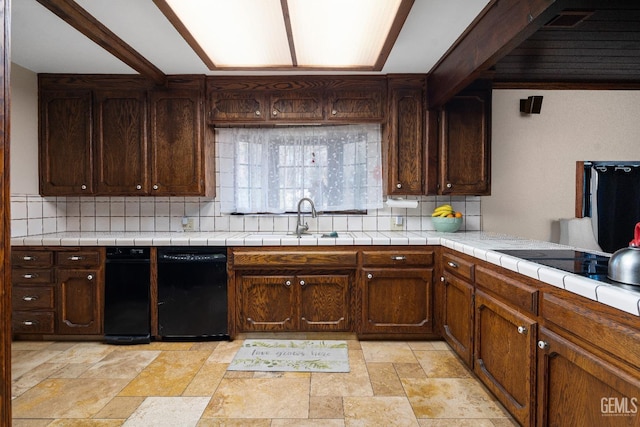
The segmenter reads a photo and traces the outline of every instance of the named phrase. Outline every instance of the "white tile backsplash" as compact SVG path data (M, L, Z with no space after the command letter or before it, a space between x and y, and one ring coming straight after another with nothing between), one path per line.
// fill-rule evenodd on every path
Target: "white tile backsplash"
M186 216L194 220L194 231L279 232L294 231L296 222L296 214L270 215L220 215L220 201L206 198L186 197L43 197L36 195L12 195L12 237L21 237L58 232L107 231L111 232L138 231L165 232L170 231L182 231L182 218ZM365 215L320 215L315 219L305 212L304 220L313 232L333 231L378 232L390 231L393 216L403 216L403 231L434 231L430 215L435 206L445 203L449 203L464 214L463 231L481 231L481 198L473 196L465 197L425 196L411 198L419 201L419 208L384 208L370 211Z

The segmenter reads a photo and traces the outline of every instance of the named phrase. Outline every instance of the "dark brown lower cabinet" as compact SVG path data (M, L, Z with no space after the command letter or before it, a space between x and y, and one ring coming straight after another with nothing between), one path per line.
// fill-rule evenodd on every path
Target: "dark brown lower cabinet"
M100 270L64 270L60 269L57 273L58 277L58 324L57 333L62 334L100 334L102 330L102 293L100 285Z
M530 426L534 424L535 406L535 354L537 325L536 321L508 305L477 289L475 299L475 350L474 371L477 376L507 409L522 426Z
M238 276L240 291L240 331L346 331L350 329L349 302L349 284L351 280L351 274L283 275L260 275L242 274Z
M466 364L471 368L473 361L473 335L474 315L473 286L465 281L445 272L442 277L441 284L441 301L442 331L443 337L451 347Z
M429 333L433 332L432 293L432 282L433 270L429 268L388 268L384 269L364 268L362 272L362 316L361 333Z
M640 425L640 380L621 370L617 367L557 334L541 326L538 337L538 426L546 426L619 427Z

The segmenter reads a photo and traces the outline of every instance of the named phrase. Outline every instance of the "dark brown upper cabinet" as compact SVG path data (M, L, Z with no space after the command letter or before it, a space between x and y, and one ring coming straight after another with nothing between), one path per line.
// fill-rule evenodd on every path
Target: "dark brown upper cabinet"
M426 115L426 78L422 77L390 77L388 83L389 93L388 132L388 170L387 195L420 195L425 194L425 186L424 173L426 169L425 154L425 148L427 141L425 129Z
M95 91L95 161L97 177L96 194L144 194L148 192L147 149L146 90L129 90L125 91Z
M90 90L41 90L39 106L39 161L40 191L41 195L59 196L75 194L92 194L94 186L91 139L92 129L92 94Z
M46 196L82 195L129 196L153 195L162 196L208 196L213 194L213 143L207 144L204 125L204 76L177 76L169 80L168 87L156 87L144 79L128 76L94 76L46 75L40 77L40 194Z
M449 195L490 195L490 134L491 112L491 89L484 90L466 91L456 96L446 103L441 113L440 122L440 140L438 193Z

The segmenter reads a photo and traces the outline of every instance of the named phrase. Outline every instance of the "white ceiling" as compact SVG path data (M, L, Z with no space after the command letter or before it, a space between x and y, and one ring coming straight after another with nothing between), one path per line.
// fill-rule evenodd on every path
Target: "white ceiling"
M12 44L11 48L12 62L37 73L79 73L83 74L100 73L130 74L136 72L70 26L34 0L12 0ZM231 74L264 74L259 72L212 72L206 67L151 0L76 0L76 2L148 60L166 74L204 74L208 75ZM490 0L416 0L381 73L428 73ZM301 72L278 72L270 71L265 74L300 74ZM333 72L328 74L345 74Z

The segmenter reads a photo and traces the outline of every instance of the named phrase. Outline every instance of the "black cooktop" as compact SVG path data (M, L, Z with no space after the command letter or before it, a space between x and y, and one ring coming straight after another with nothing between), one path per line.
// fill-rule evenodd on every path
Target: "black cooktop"
M607 283L619 285L620 283L612 280L607 277L608 269L609 256L600 255L581 251L561 249L517 249L513 250L496 250L496 252L502 253L547 266L585 277Z

